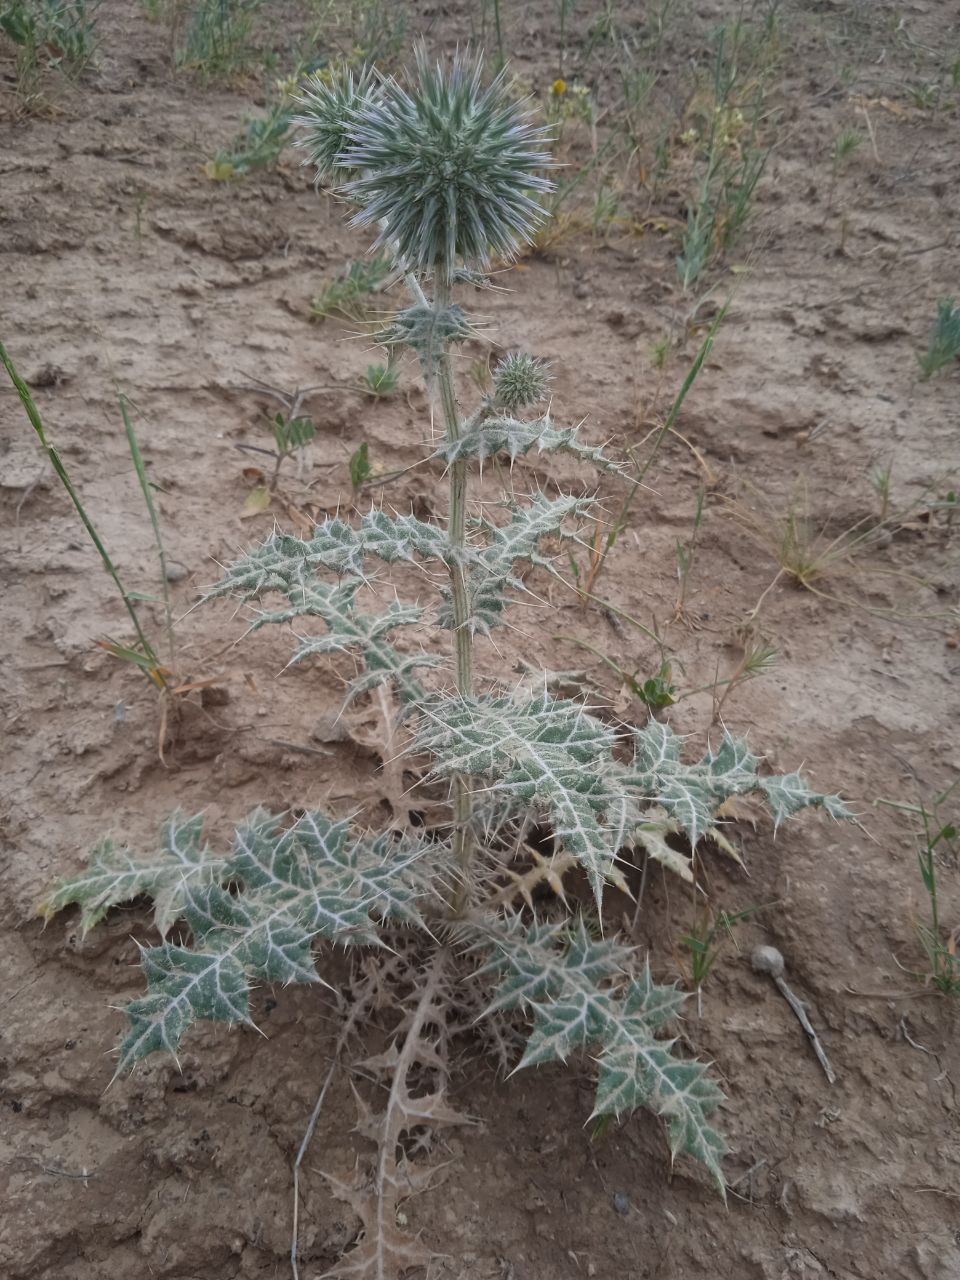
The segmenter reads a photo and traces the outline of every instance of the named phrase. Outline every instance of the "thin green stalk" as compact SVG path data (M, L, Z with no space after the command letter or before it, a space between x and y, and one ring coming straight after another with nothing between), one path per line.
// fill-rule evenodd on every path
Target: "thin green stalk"
M449 475L449 518L448 539L455 552L449 569L453 610L457 689L462 697L471 697L473 692L472 654L473 638L469 626L469 601L464 561L457 553L466 543L465 523L468 477L467 458L451 463ZM466 779L456 774L453 780L454 819L455 823L454 852L461 871L461 881L455 894L454 909L459 915L467 901L467 873L472 852L469 828L472 804ZM449 350L437 352L437 383L448 442L455 442L461 436L461 423L457 407ZM436 309L450 306L450 282L446 275L437 273L435 304Z
M119 402L129 448L139 483L149 515L157 547L161 576L168 650L168 659L173 667L175 656L175 644L172 605L167 574L167 563L157 514L153 501L150 485L139 446L128 411L128 403L125 397L120 393Z
M630 489L623 502L617 518L605 541L605 546L598 560L593 567L588 584L591 589L595 585L607 556L615 544L620 533L624 530L631 506L644 480L663 441L674 425L685 398L697 377L711 349L717 332L727 313L731 301L729 298L717 314L679 391L663 424L657 433L653 446L645 463L633 481ZM582 596L591 597L590 589L579 592Z
M506 63L504 52L501 21L500 0L493 0L494 19L498 52L497 65L497 72L502 71Z
M115 584L129 615L144 654L159 668L159 662L152 647L142 629L136 610L100 537L85 510L55 447L48 442L39 414L28 388L18 374L2 342L0 342L0 360L8 374L40 443L76 510L106 570Z

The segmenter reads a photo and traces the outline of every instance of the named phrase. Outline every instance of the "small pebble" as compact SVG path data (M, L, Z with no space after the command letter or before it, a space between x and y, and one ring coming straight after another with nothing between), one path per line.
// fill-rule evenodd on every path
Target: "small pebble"
M171 583L176 583L185 579L190 572L187 567L176 561L168 561L166 567L166 580Z
M616 1192L613 1197L613 1204L616 1212L624 1216L628 1215L630 1208L630 1203L628 1197L620 1192Z

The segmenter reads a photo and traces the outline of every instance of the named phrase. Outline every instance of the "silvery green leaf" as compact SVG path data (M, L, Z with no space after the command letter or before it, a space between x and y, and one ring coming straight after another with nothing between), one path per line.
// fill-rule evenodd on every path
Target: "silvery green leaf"
M757 770L761 759L751 753L744 740L736 738L725 732L720 747L716 753L708 750L704 757L703 763L716 785L726 796L755 790L757 783Z
M513 585L519 588L523 585L510 579L493 578L486 571L471 573L467 578L468 617L466 625L472 634L489 635L494 628L502 625L505 608L509 604L508 589ZM442 598L437 610L437 622L442 629L451 630L455 628L455 618L450 589L443 585L440 589Z
M703 1163L724 1188L720 1161L727 1147L708 1119L724 1097L702 1063L680 1060L671 1051L675 1042L657 1037L677 1017L687 995L674 986L655 985L647 963L637 977L628 977L634 952L616 941L594 939L582 917L570 925L534 921L526 926L516 917L487 927L488 958L477 973L481 977L494 976L500 981L486 1012L520 1007L533 1013L533 1027L519 1068L564 1060L575 1050L588 1050L600 1065L594 1115L622 1115L642 1106L665 1118L673 1154L688 1154Z
M207 593L209 598L233 594L251 600L272 591L288 594L305 589L318 571L329 571L340 577L348 575L360 581L365 580L364 557L374 556L388 563L411 560L416 556L438 559L448 563L455 558L455 552L443 530L409 515L391 516L376 508L363 517L358 529L338 518L329 518L316 527L310 538L304 539L288 534L275 534L225 570L224 578Z
M317 527L312 537L306 540L287 534L275 534L225 569L223 579L208 591L208 599L233 594L245 599L254 599L273 591L288 594L292 589L304 587L318 570L328 570L340 576L348 574L361 578L363 573L363 544L358 532L337 517Z
M734 795L760 791L767 799L777 824L806 807L822 807L835 818L850 818L850 813L838 796L824 796L812 791L799 773L766 779L758 775L759 758L751 752L744 741L726 733L717 751L708 750L699 761L687 763L681 757L682 740L666 725L652 719L643 729L634 731L635 754L633 762L624 768L623 785L637 797L657 806L687 835L693 847L707 834L715 833L726 851L737 854L715 828L722 805ZM656 843L655 833L650 845Z
M467 576L469 611L467 625L473 634L487 634L502 623L504 610L510 601L509 592L527 590L514 571L519 561L526 561L555 574L554 561L540 551L540 541L548 535L568 536L563 525L569 517L582 514L593 506L593 500L564 497L551 500L539 492L528 503L511 506L511 520L505 525L498 525L486 517L472 523L471 531L477 542L470 548L466 563L472 566ZM454 626L453 611L448 588L442 588L443 602L438 611L438 623L449 630Z
M692 846L696 846L713 824L716 804L716 793L697 766L693 766L668 775L661 776L655 797L656 801L689 837Z
M826 795L813 791L804 777L798 771L790 774L761 778L759 782L774 815L775 828L779 826L781 822L808 807L821 807L832 817L838 820L851 819L853 815L839 795Z
M552 561L540 553L540 542L545 536L561 534L566 520L586 513L595 505L593 500L565 496L550 500L541 491L525 503L511 508L511 520L501 527L484 517L475 525L481 531L486 544L477 556L481 567L492 579L506 579L512 575L513 567L518 561L524 560L552 569Z
M682 741L666 723L651 719L643 728L634 731L635 748L635 767L638 772L656 775L664 771L670 772L672 766L679 764Z
M413 560L416 555L426 559L433 558L449 563L454 557L454 549L445 533L438 527L422 521L411 515L389 516L381 510L375 509L362 518L360 540L364 554L374 555L389 563L400 560Z
M478 975L496 974L499 979L497 990L487 1009L488 1013L509 1009L526 1009L558 995L563 988L563 953L561 949L566 929L563 923L534 920L526 926L520 916L511 916L499 922L485 963L477 971ZM489 945L485 938L483 944L486 949Z
M362 584L357 578L347 578L335 585L314 581L305 586L293 589L287 594L292 606L288 609L262 613L254 624L254 630L271 623L291 622L304 617L317 617L327 625L327 634L301 638L290 662L297 662L309 656L352 652L362 659L366 670L349 693L349 700L365 689L389 682L394 683L404 703L411 705L423 699L424 691L411 674L414 669L438 665L438 656L421 653L400 654L387 638L395 629L419 623L424 611L418 607L393 600L380 615L364 614L354 607L354 599Z
M678 1060L670 1051L672 1042L656 1039L652 1025L642 1016L628 1016L620 1019L613 1034L599 1056L598 1088L594 1115L623 1115L642 1105L666 1120L672 1154L689 1154L710 1171L723 1191L725 1184L720 1162L727 1149L726 1143L708 1119L723 1100L723 1093L709 1076L703 1062Z
M100 857L98 879L85 885L81 877L69 892L66 887L45 904L51 912L76 900L99 918L111 904L149 892L151 883L167 894L173 876L177 878L176 916L189 926L193 944L142 948L142 961L148 983L148 994L128 1006L131 1027L121 1047L121 1068L157 1048L175 1052L185 1030L198 1018L233 1023L249 1021L249 991L252 983L320 983L313 952L317 938L346 945L378 945L377 923L389 920L422 928L421 903L436 894L436 866L423 867L439 846L411 838L382 836L371 839L355 834L346 821L332 819L320 811L308 811L286 829L278 818L259 810L237 829L230 857L215 859L201 843L199 820L169 824L175 838L166 840L165 864L150 864L149 883L122 864L110 886L102 880L109 868ZM183 857L186 844L193 852L192 858ZM196 855L202 847L207 854L201 862Z
M501 453L507 454L512 462L534 449L539 453L564 451L588 461L600 469L620 474L622 467L606 457L601 448L586 445L577 438L578 428L555 428L548 414L532 423L506 416L484 417L455 441L445 442L433 454L451 463L464 458L475 458L481 461Z
M653 982L648 958L640 975L630 982L623 995L623 1008L625 1013L642 1017L650 1026L658 1029L672 1023L680 1014L682 1007L689 997L677 984L660 985Z
M138 859L127 848L117 848L109 838L97 845L83 871L56 884L39 905L39 913L48 919L71 904L81 907L81 929L83 936L102 919L112 907L142 897L152 897L154 904L154 919L160 935L166 935L183 912L185 896L190 889L218 882L223 874L224 860L216 856L202 840L202 814L187 818L179 811L162 827L159 850L147 860Z
M579 989L562 998L535 1006L533 1027L517 1070L554 1061L565 1062L571 1053L603 1040L610 1033L618 1012L617 1006L606 993L596 989Z
M176 1055L183 1034L192 1023L201 1018L230 1024L249 1023L249 983L240 960L229 952L209 953L167 943L155 948L141 948L141 961L148 984L148 995L128 1003L126 1010L131 1026L120 1045L118 1071L126 1070L136 1061L154 1052L163 1051Z
M516 696L485 698L438 697L425 703L415 746L434 755L437 775L457 774L495 781L498 793L549 815L555 839L583 864L599 902L605 880L619 877L613 862L617 851L613 833L619 829L621 793L609 761L615 734L576 703L518 691ZM608 822L607 813L613 814L613 826Z

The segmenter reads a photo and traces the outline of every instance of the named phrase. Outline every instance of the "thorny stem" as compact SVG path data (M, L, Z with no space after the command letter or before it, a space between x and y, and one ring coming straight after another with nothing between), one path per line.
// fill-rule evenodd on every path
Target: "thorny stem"
M450 567L450 575L453 610L457 689L462 697L470 697L473 691L472 658L473 638L469 626L469 604L464 560L460 552L466 544L465 528L468 473L466 459L459 459L450 465L448 538L453 550ZM469 827L472 806L467 781L459 773L453 777L454 837L454 853L462 876L454 898L454 910L457 915L462 914L467 898L467 872L472 852ZM462 427L456 401L449 351L445 349L437 355L437 384L448 443L460 439ZM438 310L450 305L450 280L445 272L438 271L434 306Z

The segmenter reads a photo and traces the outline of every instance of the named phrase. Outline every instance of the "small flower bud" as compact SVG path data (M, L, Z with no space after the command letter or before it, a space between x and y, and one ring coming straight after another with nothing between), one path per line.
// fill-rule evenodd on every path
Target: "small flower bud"
M544 398L548 385L547 364L525 353L510 353L500 361L494 372L494 398L497 406L513 412L535 404Z

